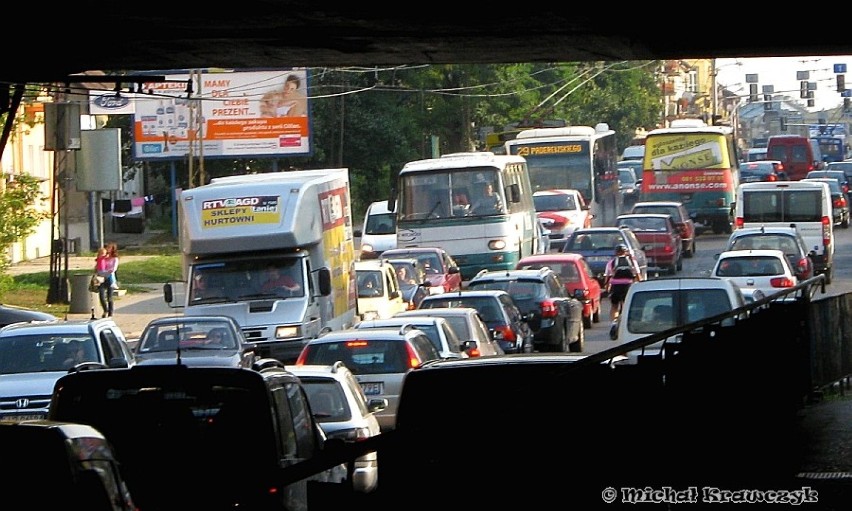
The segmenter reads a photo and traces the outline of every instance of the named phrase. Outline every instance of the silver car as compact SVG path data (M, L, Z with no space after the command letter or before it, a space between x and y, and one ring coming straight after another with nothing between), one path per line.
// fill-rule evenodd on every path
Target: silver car
M315 365L287 366L287 370L296 375L300 380L306 392L313 415L328 438L342 439L346 442L356 442L379 435L381 431L379 423L374 414L386 408L389 402L383 398L368 398L351 371L340 362L329 365ZM378 460L377 453L373 451L355 459L352 469L352 486L355 491L366 493L374 491L378 484Z
M456 333L462 342L473 342L473 346L465 349L468 357L493 356L505 354L498 342L494 340L486 325L475 308L469 307L448 307L444 308L421 309L397 313L394 317L401 318L416 316L423 316L441 318L445 319Z

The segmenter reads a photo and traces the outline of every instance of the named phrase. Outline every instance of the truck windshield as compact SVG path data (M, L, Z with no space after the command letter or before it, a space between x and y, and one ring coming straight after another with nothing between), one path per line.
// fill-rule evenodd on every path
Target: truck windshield
M193 267L189 291L192 303L197 304L231 301L255 297L260 298L282 298L304 296L304 277L302 269L301 259L295 258L262 259L200 264Z

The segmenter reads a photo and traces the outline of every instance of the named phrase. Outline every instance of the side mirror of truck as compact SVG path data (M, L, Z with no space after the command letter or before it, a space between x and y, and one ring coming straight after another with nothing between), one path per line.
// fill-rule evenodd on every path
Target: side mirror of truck
M171 284L170 283L166 283L163 287L163 293L164 299L167 304L171 304L173 300L173 289Z
M326 296L330 295L332 291L331 272L327 267L323 267L318 270L317 274L318 278L319 290L321 296Z

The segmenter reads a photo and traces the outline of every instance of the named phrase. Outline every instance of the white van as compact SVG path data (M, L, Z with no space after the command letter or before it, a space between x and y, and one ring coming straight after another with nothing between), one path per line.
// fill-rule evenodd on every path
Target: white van
M645 145L634 145L625 147L623 152L621 156L621 160L642 160L644 157L645 149Z
M376 259L386 250L397 248L396 214L388 209L388 200L371 202L367 209L360 236L360 259ZM357 231L355 235L360 235Z
M739 186L737 192L735 220L735 228L770 226L778 226L789 227L792 223L796 226L812 256L815 274L824 274L826 285L831 283L833 272L833 259L835 249L831 195L827 184L820 182L791 181L761 182L744 183Z
M356 277L357 299L357 315L360 320L386 319L401 311L407 310L408 306L403 297L394 266L386 260L376 260L356 261L354 265Z
M685 277L677 278L654 279L636 282L630 286L626 295L621 315L617 321L616 329L617 335L615 340L625 343L731 311L746 305L741 289L732 281L711 277ZM627 355L629 364L637 364L641 357L665 357L662 340L642 348L630 351ZM734 319L725 319L721 325L733 324Z

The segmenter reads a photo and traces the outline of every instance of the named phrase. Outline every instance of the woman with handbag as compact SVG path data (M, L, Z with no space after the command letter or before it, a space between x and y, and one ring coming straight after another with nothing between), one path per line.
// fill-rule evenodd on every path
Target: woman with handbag
M104 252L99 251L98 255L96 259L95 274L104 278L98 288L99 301L103 310L102 317L112 317L114 309L113 289L117 288L117 282L115 274L119 264L119 259L117 255L117 245L114 243L109 243L102 249Z

